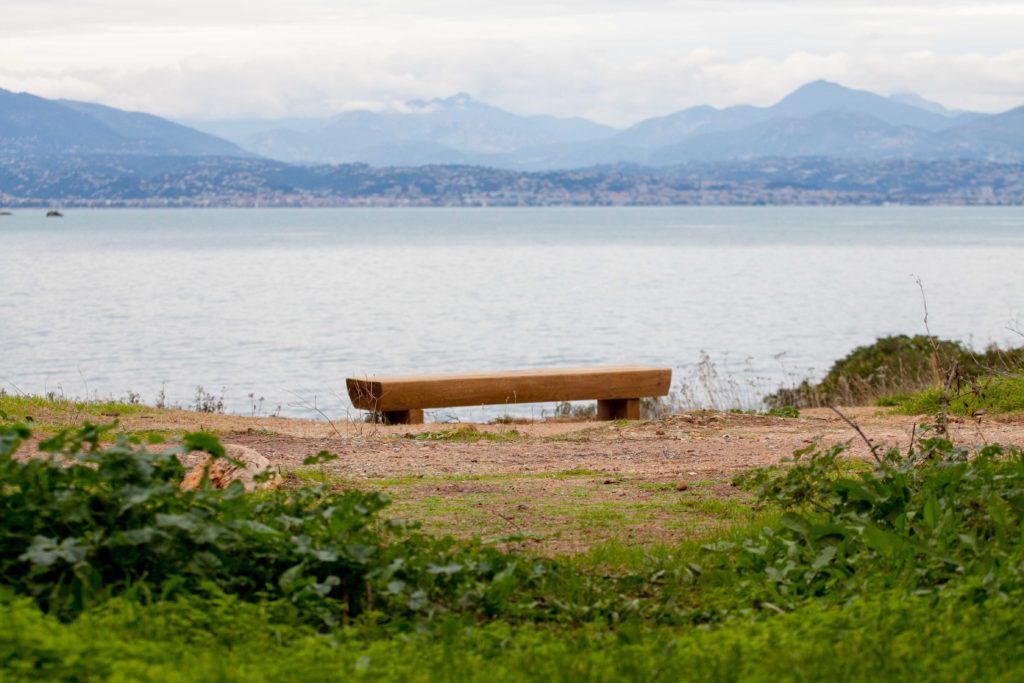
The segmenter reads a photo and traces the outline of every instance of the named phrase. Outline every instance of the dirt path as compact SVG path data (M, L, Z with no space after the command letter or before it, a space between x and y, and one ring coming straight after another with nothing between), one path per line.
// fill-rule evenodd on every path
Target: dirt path
M123 430L183 431L201 429L219 431L223 441L253 447L287 470L299 469L304 458L325 449L341 457L328 466L331 473L349 479L392 478L405 476L480 475L557 472L576 469L667 478L685 475L707 477L728 475L748 468L772 464L816 440L826 445L850 440L852 457L868 457L867 447L846 423L829 410L805 410L799 419L725 413L695 412L644 422L541 422L512 425L465 425L435 424L385 427L358 423L335 423L277 418L257 418L177 412L122 416ZM843 412L856 421L870 438L883 447L907 448L915 426L926 418L879 414L875 408L850 408ZM974 444L989 442L1024 445L1024 416L1018 418L967 420L952 424L952 435L958 442ZM429 437L443 430L453 431L468 428L493 436L467 442Z
M762 523L749 494L730 485L736 473L774 463L815 441L825 446L850 441L852 458L869 458L868 448L844 420L828 410L807 410L797 419L700 411L642 422L541 422L511 425L467 425L433 424L411 427L219 415L154 410L91 418L118 419L122 430L143 434L161 433L173 438L186 431L215 430L224 442L254 447L285 471L289 487L308 481L326 482L338 489L353 488L386 492L394 500L390 515L420 521L428 531L501 540L512 537L545 554L630 552L656 545L669 547L725 529ZM845 410L879 446L906 449L921 418L880 414L872 407ZM1024 445L1024 415L1017 418L969 420L952 424L952 436L958 443ZM324 450L339 455L338 460L314 467L303 466L303 459ZM40 414L35 419L52 424L75 420L75 416Z
M850 441L852 457L868 457L867 446L841 418L827 409L813 409L793 418L698 411L650 421L601 423L545 421L507 425L430 424L413 426L382 426L356 422L335 422L152 410L120 415L115 413L90 417L94 421L118 419L121 431L163 433L171 436L188 431L205 430L218 432L225 443L236 443L255 448L287 471L300 469L304 458L325 449L341 457L327 466L331 474L350 480L411 476L480 475L551 473L577 469L663 478L683 476L720 477L750 468L776 463L796 450L818 440L824 445ZM883 447L907 448L914 429L927 418L880 414L877 408L847 408L843 412L858 423L872 440ZM953 423L951 431L955 441L972 444L995 442L1024 445L1024 415L1014 417L970 419ZM54 424L81 421L81 416L62 414L36 414L36 422ZM448 434L462 429L480 432L476 435Z

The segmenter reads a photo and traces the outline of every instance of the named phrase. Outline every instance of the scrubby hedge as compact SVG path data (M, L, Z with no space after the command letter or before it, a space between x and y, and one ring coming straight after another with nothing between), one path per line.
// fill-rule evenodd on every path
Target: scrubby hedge
M47 458L15 459L12 455L30 432L22 425L0 427L0 583L35 599L42 608L70 617L114 596L129 596L147 603L196 594L226 594L251 602L285 599L320 624L332 626L372 608L398 618L452 611L511 616L533 612L545 594L567 579L574 583L573 593L543 607L552 618L594 615L616 608L604 596L549 561L504 553L490 547L423 535L413 526L379 518L388 501L384 495L353 490L340 493L318 486L248 495L238 481L222 491L206 485L195 491L180 490L184 470L177 456L184 450L200 449L223 458L223 450L216 438L203 434L187 434L181 448L154 453L122 437L112 447L101 444L105 429L87 424L80 430L62 432L38 445Z
M765 398L769 407L814 407L828 404L847 405L868 405L885 395L904 395L944 384L954 365L960 378L969 381L986 376L1024 369L1024 348L1003 349L993 345L983 351L976 351L959 342L922 335L896 335L877 339L871 344L856 348L843 358L835 362L821 381L816 383L805 380L795 387L783 388Z
M736 482L757 491L759 502L783 510L779 526L749 531L741 541L714 541L685 559L653 559L642 572L579 572L566 563L423 534L411 526L382 519L387 500L378 495L316 487L247 494L238 487L181 492L180 452L195 447L220 456L220 443L207 435L188 435L180 448L154 453L126 439L104 447L103 428L86 426L39 443L43 457L14 458L29 433L23 425L0 424L0 607L7 628L0 630L0 679L175 680L242 680L441 679L464 680L623 680L779 680L865 679L882 676L942 680L1018 680L1024 669L1024 641L1019 628L1024 582L1024 459L1019 449L991 445L976 452L927 433L909 453L877 452L871 463L850 463L843 447L805 449L787 466L757 470Z

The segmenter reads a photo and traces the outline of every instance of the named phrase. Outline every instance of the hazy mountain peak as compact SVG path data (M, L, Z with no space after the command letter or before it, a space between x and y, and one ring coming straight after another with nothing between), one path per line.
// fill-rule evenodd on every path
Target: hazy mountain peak
M448 97L442 98L433 98L428 100L418 99L407 101L404 108L399 111L410 113L429 113L441 110L448 110L472 107L484 107L489 106L480 102L467 93L460 92Z
M916 107L923 110L947 116L952 116L956 114L939 103L929 100L914 92L905 91L892 94L889 97L890 100L903 104Z
M799 93L818 92L818 93L837 92L849 91L854 90L836 82L823 79L817 79L797 88L791 95Z
M819 80L807 84L795 90L769 109L773 114L794 117L807 117L826 111L849 111L872 116L893 126L911 126L935 132L952 124L946 116L867 91L847 87L830 81Z
M462 107L478 103L472 96L464 92L463 91L444 99L440 102L453 106L458 106Z
M826 80L817 80L799 87L785 97L772 108L778 109L801 108L830 109L841 103L862 98L873 98L884 99L870 92L857 90Z

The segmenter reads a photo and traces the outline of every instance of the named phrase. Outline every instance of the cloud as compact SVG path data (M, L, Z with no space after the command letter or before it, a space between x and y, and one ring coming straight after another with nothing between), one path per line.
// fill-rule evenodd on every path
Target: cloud
M462 91L517 112L588 116L620 126L696 104L770 104L809 79L824 78L885 93L910 89L954 107L1000 110L1021 104L1024 87L1024 54L1018 47L1024 31L1024 9L1019 2L829 2L761 0L637 0L633 2L566 0L489 3L449 0L429 3L389 0L369 4L323 0L176 1L98 0L86 3L63 0L7 0L0 36L0 86L50 96L94 100L117 106L185 118L323 115L359 106L389 106L408 99L443 96Z

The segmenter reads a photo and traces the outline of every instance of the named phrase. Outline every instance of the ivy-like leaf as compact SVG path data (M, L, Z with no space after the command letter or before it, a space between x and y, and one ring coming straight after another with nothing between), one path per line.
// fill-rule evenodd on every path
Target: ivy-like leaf
M205 452L217 458L225 457L225 450L217 436L206 432L193 432L187 434L183 437L182 444L187 451L200 451Z
M72 565L76 564L85 559L86 551L77 538L65 538L59 542L55 539L41 536L35 536L29 548L19 558L41 568L50 567L60 560Z
M304 458L303 465L308 466L319 465L339 459L340 457L325 450L323 450L314 455Z

